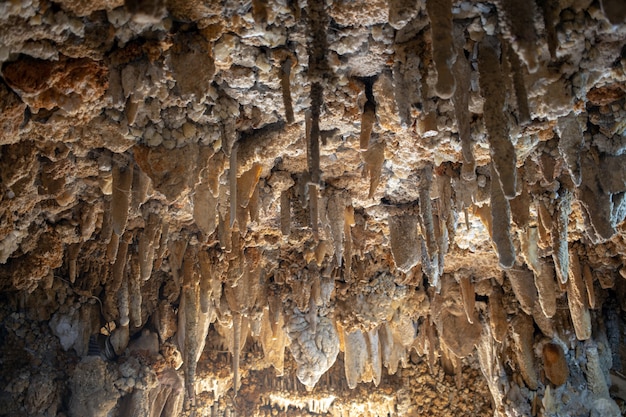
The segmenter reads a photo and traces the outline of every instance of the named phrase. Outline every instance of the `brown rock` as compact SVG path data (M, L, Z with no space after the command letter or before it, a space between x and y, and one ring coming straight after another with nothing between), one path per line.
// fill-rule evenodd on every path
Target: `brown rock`
M24 122L24 113L26 106L15 93L8 88L5 83L0 82L0 145L12 144L20 141L19 132L20 125Z
M546 343L542 348L545 374L552 384L559 386L565 383L569 375L569 371L566 359L562 348L560 345L553 343Z
M83 106L94 105L103 95L108 86L108 69L103 63L84 58L76 59L62 57L57 61L48 61L25 56L4 66L2 70L5 79L11 88L17 92L25 103L36 113L41 109L52 110L59 107L69 113L78 113Z

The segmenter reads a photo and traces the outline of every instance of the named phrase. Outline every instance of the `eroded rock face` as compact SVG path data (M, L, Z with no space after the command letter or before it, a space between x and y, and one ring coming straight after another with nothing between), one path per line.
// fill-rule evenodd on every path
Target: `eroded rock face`
M619 0L585 1L291 1L19 1L0 3L0 356L2 360L0 407L7 415L84 416L274 415L281 410L294 415L371 416L404 415L618 415L625 412L626 210L626 24Z

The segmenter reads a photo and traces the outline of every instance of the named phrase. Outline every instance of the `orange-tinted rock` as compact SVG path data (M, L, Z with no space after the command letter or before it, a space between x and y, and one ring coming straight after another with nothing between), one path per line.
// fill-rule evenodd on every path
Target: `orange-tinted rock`
M566 359L562 347L554 343L546 343L542 348L545 374L551 383L557 386L564 384L566 382L569 375L569 371Z
M0 82L0 145L11 144L19 141L19 130L20 126L24 121L24 113L26 106L13 91L9 90L3 82Z
M41 109L52 110L59 107L69 113L77 113L85 106L94 105L101 98L108 87L108 69L102 62L94 61L86 58L74 59L62 57L57 61L48 61L25 56L17 60L4 65L2 72L5 79L11 88L16 91L35 114Z

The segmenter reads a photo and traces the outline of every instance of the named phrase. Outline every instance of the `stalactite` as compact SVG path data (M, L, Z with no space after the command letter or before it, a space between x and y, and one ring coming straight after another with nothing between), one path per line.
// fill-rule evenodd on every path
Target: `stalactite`
M569 376L569 371L567 361L562 348L559 344L553 343L545 343L542 349L544 369L546 376L550 382L557 386L565 384Z
M256 190L262 171L262 164L254 164L252 168L243 173L240 177L237 178L237 206L238 204L237 213L239 230L244 235L247 231L247 217L248 211L247 209Z
M583 267L583 275L588 298L589 307L592 309L597 309L595 291L593 281L594 283L594 278L589 264L585 263Z
M237 395L240 383L240 377L239 373L240 367L240 352L241 336L242 316L239 312L234 312L233 319L233 385L234 397L237 397Z
M369 175L370 181L368 196L368 198L373 198L375 192L380 182L382 172L382 168L385 160L385 141L379 141L371 145L363 155L363 159L365 163L365 174Z
M438 76L435 88L437 95L443 99L447 99L451 98L455 91L455 79L451 71L451 67L456 59L456 53L453 42L452 25L452 2L449 0L426 0L426 9L431 23L432 41L432 54L436 67Z
M368 366L370 369L373 384L378 387L380 383L382 375L382 356L380 343L378 329L374 328L367 332L367 336L368 358L369 356Z
M367 79L365 82L365 91L366 101L364 105L361 121L360 138L359 142L361 151L365 151L368 149L373 128L376 118L376 103L373 96L373 80Z
M514 353L517 360L518 368L528 388L532 390L537 390L539 382L534 358L533 343L533 338L534 330L532 318L522 313L513 318L511 325L511 334L513 341Z
M458 271L455 275L456 280L458 281L460 286L463 306L465 314L469 323L473 324L475 320L475 295L476 297L474 286L471 275L466 271Z
M327 220L330 226L332 239L333 238L334 252L337 263L337 265L341 267L343 261L345 234L344 236L345 216L345 211L346 203L342 194L338 192L334 192L328 199L327 206Z
M142 318L142 293L141 289L142 279L140 267L140 260L136 258L141 256L140 252L132 255L129 264L128 281L129 301L130 311L129 309L131 327L135 329L141 328L143 323Z
M499 17L499 21L507 37L512 43L521 60L525 62L530 73L534 73L538 67L538 58L536 55L538 39L535 29L534 24L536 13L535 7L535 2L526 3L515 0L499 0L495 2L498 7Z
M432 166L428 165L419 171L419 202L420 216L422 232L426 239L427 250L428 256L432 259L437 255L437 240L435 234L435 228L432 210L432 204L430 196L430 190L432 182Z
M159 269L163 260L168 244L169 240L169 224L166 218L162 220L164 220L161 226L160 237L157 249L155 253L155 263L153 269Z
M576 249L572 247L569 251L569 280L567 283L567 294L568 304L575 332L578 340L586 340L590 338L592 333L592 329L590 313L586 304L587 300L586 290L583 278L583 273Z
M416 215L405 214L401 215L390 215L388 218L391 250L397 270L407 273L416 265L420 262L422 254L421 253L420 240L418 234L418 219Z
M565 162L574 184L579 187L582 181L581 164L581 153L584 140L582 130L575 112L558 119L557 129L560 138L558 144L558 149L561 156Z
M176 240L169 240L169 253L170 272L174 281L177 285L181 285L181 279L180 275L181 269L183 265L183 261L188 243L186 239L180 239Z
M545 261L541 263L541 268L535 275L535 286L537 290L540 305L545 317L550 318L556 314L557 306L557 293L556 295L557 286L555 278L555 272L553 266L549 263Z
M528 315L532 315L538 298L537 291L534 284L534 276L532 272L525 268L515 267L508 270L506 274L510 281L514 293L523 311Z
M198 253L198 262L200 269L200 309L203 314L208 314L212 306L214 281L214 272L211 258L206 250L200 250Z
M489 322L491 330L490 332L496 342L501 343L503 342L507 334L508 326L507 315L503 305L503 292L501 287L497 284L492 287L492 290L489 296Z
M506 49L508 62L509 62L513 80L513 84L517 106L518 118L519 125L525 125L529 123L531 119L526 88L524 81L524 73L519 57L509 45Z
M553 256L557 276L562 284L566 284L568 277L569 262L568 247L568 230L569 216L571 212L571 204L573 197L571 190L562 188L560 197L557 202L556 209L555 218L553 222L552 238Z
M512 240L510 231L511 223L510 206L508 201L502 191L498 175L492 164L491 195L492 239L497 249L500 267L507 269L512 267L515 261L515 251Z
M323 87L318 83L314 83L311 87L311 126L308 147L308 155L309 157L308 164L311 181L315 184L319 184L321 175L320 168L320 146L319 142L320 136L320 130L319 126L320 120L320 114L323 96Z
M230 160L229 171L230 212L229 225L232 229L237 216L237 209L238 205L237 198L237 162L238 144L235 142L230 150L230 154L229 159Z
M319 200L318 193L318 189L317 185L313 184L308 184L307 189L308 189L309 203L309 220L311 229L315 238L318 239L319 208L318 201Z
M117 255L114 265L113 263L112 275L111 279L109 283L111 289L110 292L115 292L119 289L121 284L124 279L124 274L127 263L127 256L129 244L126 237L124 236L120 238L119 246L117 251Z
M126 102L124 110L126 116L126 120L129 125L134 124L138 112L140 101L136 99L134 94L130 94Z
M106 258L109 263L114 264L116 261L118 254L120 238L117 234L113 233L109 242L107 246L106 253Z
M288 57L281 63L281 85L283 100L285 111L285 116L287 123L291 124L295 121L294 115L291 94L291 90L290 86L291 82L291 72L293 68L297 65L297 61L292 57Z
M527 227L526 229L519 231L519 236L521 252L525 262L532 271L537 275L541 270L541 264L538 253L538 231L537 227Z
M72 244L67 246L68 268L68 273L70 282L74 285L77 275L78 277L78 257L80 252L81 244Z
M201 172L200 177L201 179L195 186L193 197L193 217L200 230L206 235L212 234L215 230L217 226L217 206L218 202L217 193L212 192L209 176L210 167L207 167Z
M151 213L148 217L146 225L143 231L140 235L138 245L138 253L141 279L144 281L148 280L151 276L154 264L155 246L158 244L159 234L161 227L159 216L155 213Z
M138 210L141 206L148 198L148 193L150 186L150 178L140 169L136 168L133 169L132 187L130 210L134 212Z
M344 258L345 262L344 267L344 279L347 283L351 281L351 273L353 250L353 243L351 229L355 224L355 220L354 209L352 205L350 205L345 207L344 218L344 231L345 245Z
M558 10L558 6L549 0L537 0L537 4L540 8L542 12L546 35L549 53L552 60L556 60L556 51L558 44L557 35L555 25L555 19L557 18Z
M290 207L291 203L290 194L289 190L285 190L281 192L280 199L280 217L281 233L285 236L289 236L291 232L291 209Z
M493 167L497 171L503 194L509 199L515 198L516 193L516 153L509 137L508 121L504 113L506 91L502 88L504 82L496 49L498 45L496 38L487 36L479 43L479 56L478 63L481 94L485 99L483 116L488 136Z
M471 181L476 178L475 169L476 164L472 148L471 125L471 115L469 109L469 103L471 84L471 69L464 52L465 37L464 28L458 24L454 26L454 41L457 52L457 57L452 69L456 82L456 86L454 94L452 98L457 122L458 135L461 142L463 159L462 172L462 178L467 181Z
M345 374L349 389L355 389L357 385L361 380L365 370L368 361L367 354L367 348L365 336L361 330L357 329L351 332L344 332L344 358Z
M112 227L115 234L119 236L123 234L128 220L129 208L131 196L131 188L133 176L133 164L130 163L126 166L120 166L121 162L113 164L113 184L111 204Z

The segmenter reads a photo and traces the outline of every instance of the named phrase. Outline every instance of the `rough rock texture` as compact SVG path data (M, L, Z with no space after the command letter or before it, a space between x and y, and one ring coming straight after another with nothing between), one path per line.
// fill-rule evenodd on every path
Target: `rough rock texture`
M268 416L273 415L392 416L614 416L626 414L626 12L620 0L447 0L251 0L12 1L0 1L0 414L8 416Z

